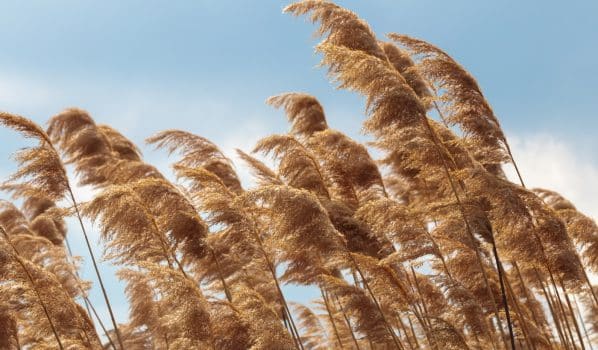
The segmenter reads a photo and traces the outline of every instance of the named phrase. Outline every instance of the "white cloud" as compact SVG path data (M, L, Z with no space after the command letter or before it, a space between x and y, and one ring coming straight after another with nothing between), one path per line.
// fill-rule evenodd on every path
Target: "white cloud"
M532 188L539 187L557 191L575 204L577 209L594 218L598 219L598 160L576 149L576 145L557 138L548 134L533 134L531 135L519 135L509 138L513 153L527 187ZM506 167L507 176L516 182L516 175L513 167Z

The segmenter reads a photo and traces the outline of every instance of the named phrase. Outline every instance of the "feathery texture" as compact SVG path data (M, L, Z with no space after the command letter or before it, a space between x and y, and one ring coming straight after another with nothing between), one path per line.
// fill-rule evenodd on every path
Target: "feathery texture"
M292 133L305 137L310 136L316 132L325 130L328 128L324 114L324 110L318 100L314 97L308 94L302 93L286 93L270 97L265 102L276 108L284 108L286 114L289 120L292 124Z
M282 93L265 101L276 108L283 109L291 125L289 133L265 136L252 151L273 158L273 165L237 149L237 154L256 179L254 187L245 191L232 161L209 139L183 130L163 130L146 141L179 157L173 165L177 183L143 160L139 147L112 126L97 124L86 111L69 108L50 119L47 132L29 119L0 112L0 124L38 143L15 154L19 170L0 186L0 190L12 193L14 203L0 200L0 349L110 349L116 339L122 349L398 349L575 349L596 340L597 289L591 283L591 272L598 273L598 230L595 222L557 193L540 189L531 191L508 180L500 167L507 161L514 162L506 137L475 79L448 54L427 42L396 33L388 36L394 43L378 41L370 26L356 14L329 1L307 0L286 6L285 13L309 16L322 40L316 47L332 81L339 87L365 96L364 130L372 140L365 145L330 127L320 101L306 93ZM128 322L106 332L111 344L101 344L89 314L76 301L84 298L90 286L78 277L78 259L66 255L66 217L81 212L98 226L105 258L120 266L118 276L125 281L130 310ZM308 306L289 302L285 283L319 290L322 297ZM74 200L64 164L72 166L80 184L93 186L92 199L81 206ZM65 199L71 199L72 208L62 208Z
M147 139L146 143L153 144L158 148L167 148L170 153L178 152L183 156L175 165L188 167L192 168L200 166L217 175L226 185L233 192L238 193L242 191L240 182L229 159L225 157L218 147L208 140L202 137L184 131L176 130L165 130Z
M424 41L404 35L394 34L389 34L390 38L404 46L415 56L421 57L417 65L418 69L430 82L435 84L437 90L442 92L440 98L445 107L445 121L451 125L459 125L463 131L467 145L475 158L485 165L492 166L506 161L506 139L498 121L489 104L485 99L475 79L458 63L442 50Z

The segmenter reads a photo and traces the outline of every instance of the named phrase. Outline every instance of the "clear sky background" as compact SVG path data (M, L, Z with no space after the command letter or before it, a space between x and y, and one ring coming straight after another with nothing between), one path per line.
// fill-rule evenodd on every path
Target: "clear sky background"
M287 91L301 91L316 95L325 107L330 126L361 140L368 139L360 133L364 104L363 99L355 94L335 90L326 78L324 69L316 67L320 59L314 53L313 25L280 12L287 2L273 1L100 1L83 0L31 1L3 0L0 5L0 110L24 115L41 124L66 107L75 106L88 110L98 123L107 123L118 129L142 148L147 161L168 172L169 161L164 152L156 152L143 145L143 139L167 127L184 129L213 140L232 156L235 146L249 151L257 139L268 134L285 132L288 128L284 115L263 103L268 96ZM528 0L480 1L381 0L377 1L342 1L338 3L356 12L370 24L381 40L388 32L399 32L427 40L448 52L476 77L506 131L528 186L557 189L589 215L598 218L598 89L594 86L598 78L598 2L591 0L554 1ZM12 132L0 130L0 180L15 169L8 155L27 144ZM126 321L127 307L121 285L112 277L114 270L104 264L103 271L109 281L109 289L121 321ZM70 235L73 246L87 260L79 229L71 224ZM292 299L306 300L305 291L288 289ZM92 292L92 300L106 315L97 288ZM94 281L89 264L85 262L83 275ZM89 199L88 189L78 189L78 197ZM239 171L246 180L248 173L239 166Z

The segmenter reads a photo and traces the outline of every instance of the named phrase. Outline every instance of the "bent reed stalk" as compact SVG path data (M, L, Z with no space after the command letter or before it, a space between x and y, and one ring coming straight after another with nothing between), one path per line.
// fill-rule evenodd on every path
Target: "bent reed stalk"
M287 92L268 98L266 103L283 111L290 124L289 132L262 137L251 152L237 151L237 155L251 172L256 184L246 189L234 163L212 140L183 130L164 130L145 141L177 158L173 163L174 180L143 160L140 149L116 129L96 123L86 111L71 108L51 118L47 132L27 118L1 112L0 123L38 144L16 152L17 171L0 185L15 201L0 204L0 280L0 347L10 349L48 348L135 349L365 349L517 349L534 350L591 348L598 340L598 298L590 277L598 271L598 225L562 196L549 190L527 188L504 131L474 77L444 51L428 42L392 32L381 42L368 24L354 13L326 0L304 0L285 7L284 12L310 18L321 41L316 47L331 80L338 88L357 92L365 98L364 130L374 141L364 145L331 126L317 97L301 92ZM108 329L87 297L89 284L79 278L77 260L70 251L64 217L77 217L113 329ZM119 268L118 277L125 282L130 307L128 323L117 325L115 313L84 223L87 218L100 229L104 257ZM65 165L73 166L78 184L94 187L94 197L87 203L77 202ZM284 285L318 291L317 299L306 305L294 301ZM504 166L514 166L517 184L505 178ZM108 342L102 345L92 318L96 317Z

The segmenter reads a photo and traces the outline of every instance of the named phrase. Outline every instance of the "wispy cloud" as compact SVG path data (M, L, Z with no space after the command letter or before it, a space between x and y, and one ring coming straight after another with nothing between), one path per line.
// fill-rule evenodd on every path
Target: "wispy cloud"
M578 146L549 134L541 134L519 135L509 138L513 149L514 156L522 173L523 178L529 188L539 187L557 191L574 203L579 210L596 219L598 218L598 171L598 159L578 150ZM506 167L507 176L515 181L516 177L513 167Z

